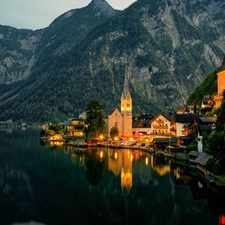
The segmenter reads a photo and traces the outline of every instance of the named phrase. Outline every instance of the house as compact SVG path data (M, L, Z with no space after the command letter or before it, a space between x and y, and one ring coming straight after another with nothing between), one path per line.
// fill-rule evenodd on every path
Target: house
M151 134L160 135L170 135L175 136L175 132L173 120L173 114L171 113L167 113L163 114L158 114L155 118L151 120Z
M201 110L200 108L201 115L204 115L211 111L212 111L213 108L215 104L215 101L211 98L208 96L204 96L201 103Z
M72 119L65 121L63 124L62 123L63 127L66 131L66 133L68 136L83 137L84 135L83 131L84 127L84 122L80 119Z
M169 145L170 147L172 143L177 143L177 139L176 138L172 138L168 137L169 138L154 138L153 141L153 147L157 149L164 149L168 147Z
M177 110L177 114L195 114L195 106L193 105L184 105L183 107Z
M148 114L144 114L138 117L139 118L134 118L132 124L132 126L134 137L138 137L140 135L149 135L151 132L151 122L154 117L152 115Z
M176 136L180 137L183 136L188 136L193 133L192 126L191 126L194 120L198 115L190 114L175 114L174 117L175 126L176 130Z
M215 128L215 123L217 119L217 117L215 116L211 117L201 117L195 118L196 128L196 139L198 143L198 150L199 152L203 152L204 148L204 141L203 137L204 133L208 133L208 134L212 132Z

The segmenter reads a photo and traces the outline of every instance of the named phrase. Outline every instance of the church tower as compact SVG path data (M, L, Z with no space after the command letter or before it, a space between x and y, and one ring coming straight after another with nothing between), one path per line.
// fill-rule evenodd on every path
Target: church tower
M222 63L222 64L218 73L217 74L218 91L217 95L214 96L215 106L215 108L217 108L221 105L223 98L223 92L225 89L225 56Z
M121 98L121 113L123 117L122 120L122 133L123 137L132 137L132 99L130 94L128 77L129 73L129 67L130 66L126 65L124 82L124 86Z

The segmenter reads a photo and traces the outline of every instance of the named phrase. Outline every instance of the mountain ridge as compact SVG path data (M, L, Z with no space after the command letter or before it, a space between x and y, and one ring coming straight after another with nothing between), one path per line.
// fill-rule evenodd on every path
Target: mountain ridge
M148 112L154 114L160 111L172 111L185 103L187 98L194 89L204 78L220 64L225 52L225 44L220 44L225 38L225 28L221 25L225 18L224 12L221 10L225 4L222 0L217 1L213 0L209 1L204 0L200 2L194 0L190 1L171 0L159 1L139 0L123 11L116 11L115 15L89 30L85 36L75 43L71 36L63 36L55 41L50 38L54 33L49 30L42 36L42 46L38 46L37 58L31 74L26 81L28 87L19 88L15 95L12 91L4 95L4 100L0 105L1 114L0 120L11 118L38 121L44 121L76 116L84 110L86 103L93 98L101 99L105 107L119 106L119 101L122 90L126 60L129 60L131 72L130 77L131 94L134 102L134 113ZM15 106L15 102L19 102L20 105ZM214 15L216 11L220 16ZM0 99L3 93L0 92Z

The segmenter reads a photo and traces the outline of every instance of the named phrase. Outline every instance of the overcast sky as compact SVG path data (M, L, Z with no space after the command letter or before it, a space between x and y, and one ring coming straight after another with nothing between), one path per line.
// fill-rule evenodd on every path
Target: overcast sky
M53 20L65 12L71 9L80 8L87 6L92 0L1 0L0 9L0 25L6 25L11 26L17 28L22 28L33 29L33 30L47 27ZM115 9L122 10L132 4L136 0L105 0Z

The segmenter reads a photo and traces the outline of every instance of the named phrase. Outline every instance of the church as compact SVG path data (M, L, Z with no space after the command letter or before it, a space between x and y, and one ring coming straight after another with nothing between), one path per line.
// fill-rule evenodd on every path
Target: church
M102 111L103 116L104 116L106 124L106 136L110 138L110 131L112 127L117 127L119 131L119 138L129 138L133 136L132 129L132 100L129 87L129 68L127 64L125 71L124 85L123 90L120 101L120 106L121 104L120 111L118 108L110 109L106 109Z

